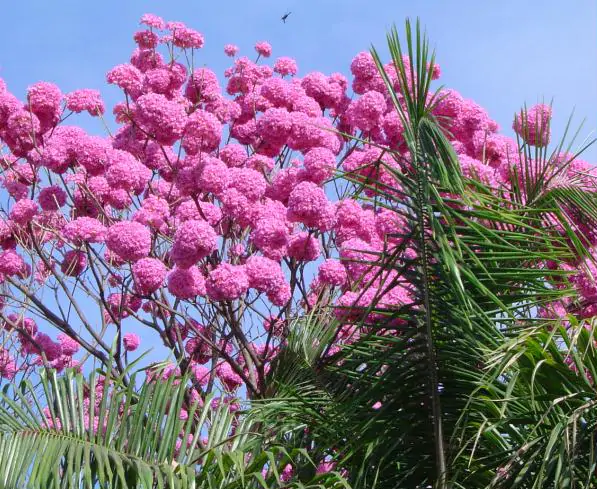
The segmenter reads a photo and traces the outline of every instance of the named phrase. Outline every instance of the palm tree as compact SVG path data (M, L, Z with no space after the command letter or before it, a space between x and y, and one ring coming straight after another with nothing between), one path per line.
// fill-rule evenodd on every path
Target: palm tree
M352 487L406 488L563 487L594 487L594 426L592 382L595 358L592 334L581 329L582 351L564 328L555 335L549 321L537 317L538 306L576 294L566 283L567 271L546 269L545 262L560 264L588 254L582 235L570 215L597 216L596 196L572 182L553 185L553 181L575 155L562 163L562 143L551 156L544 150L532 152L522 144L512 180L518 182L506 195L463 176L442 124L433 114L433 108L441 99L441 91L429 91L434 57L418 24L414 30L407 20L405 52L395 28L387 38L398 79L396 83L385 70L375 49L372 53L404 127L408 156L406 164L398 151L382 148L396 158L397 166L378 162L395 178L392 185L354 177L354 182L375 192L371 204L389 209L409 222L402 240L414 249L414 256L406 260L401 246L380 254L371 265L379 276L391 276L368 307L363 308L358 326L367 333L330 360L324 348L314 352L307 345L319 344L332 337L342 323L316 314L303 320L295 330L271 377L280 398L261 405L262 414L286 430L308 425L311 435L306 445L310 450L333 451L336 462L347 470ZM400 308L384 306L383 296L389 289L407 286L414 300ZM576 373L569 368L565 358L574 358ZM566 353L557 337L574 351ZM373 323L366 321L374 312L377 319Z

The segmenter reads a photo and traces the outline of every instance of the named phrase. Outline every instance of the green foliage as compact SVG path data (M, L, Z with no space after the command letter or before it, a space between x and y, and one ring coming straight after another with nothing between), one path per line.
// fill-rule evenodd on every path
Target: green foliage
M135 388L135 375L126 383L107 374L108 382L102 380L101 399L97 399L94 387L100 379L94 372L88 380L71 371L59 378L54 371L41 374L41 393L28 382L5 390L0 397L0 487L11 488L94 488L98 487L131 488L202 488L334 487L342 479L333 475L316 477L314 467L308 482L283 483L280 473L285 465L302 459L305 466L313 465L305 451L300 449L287 449L273 439L266 444L263 434L254 432L252 419L234 414L223 402L215 408L210 397L202 407L198 402L188 402L187 378L144 383L140 389ZM182 406L186 407L187 417L180 416Z

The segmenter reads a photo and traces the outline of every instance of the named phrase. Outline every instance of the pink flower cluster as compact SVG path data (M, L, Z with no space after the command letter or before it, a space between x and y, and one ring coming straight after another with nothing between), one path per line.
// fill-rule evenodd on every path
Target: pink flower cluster
M552 112L551 106L543 104L539 104L525 110L515 116L513 124L513 128L518 135L527 143L532 146L542 147L548 145L550 138L550 127Z

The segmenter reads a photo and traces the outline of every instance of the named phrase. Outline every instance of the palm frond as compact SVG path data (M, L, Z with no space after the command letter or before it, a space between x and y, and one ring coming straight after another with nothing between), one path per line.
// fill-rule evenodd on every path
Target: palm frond
M570 316L568 327L553 321L551 330L544 324L529 328L506 343L491 356L489 373L494 379L491 383L501 382L509 388L501 392L487 391L487 400L500 408L491 413L486 409L486 423L479 426L475 437L484 449L484 455L475 454L478 470L491 466L500 466L491 480L491 487L569 487L590 488L597 484L595 451L597 419L597 401L593 377L597 372L594 323L580 324Z
M0 395L0 487L12 488L93 487L161 488L210 487L230 488L259 487L335 487L344 480L337 474L316 475L314 463L304 450L284 447L275 437L267 444L263 433L255 432L253 420L234 411L228 403L210 398L193 400L189 398L188 379L171 376L167 379L143 383L140 389L136 389L137 377L133 374L127 384L109 374L101 377L94 372L88 380L71 370L62 376L51 371L41 373L42 394L38 393L31 383L9 386ZM308 479L295 477L285 482L281 474L286 464L297 465L298 461L313 470Z

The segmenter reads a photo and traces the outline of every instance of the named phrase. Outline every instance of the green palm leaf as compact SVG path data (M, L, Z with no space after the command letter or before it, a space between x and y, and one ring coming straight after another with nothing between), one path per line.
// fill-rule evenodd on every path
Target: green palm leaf
M316 476L314 463L303 449L284 446L276 436L267 441L262 433L255 432L255 422L251 417L233 412L226 403L220 402L214 407L211 397L202 402L190 402L187 377L147 382L137 389L135 375L126 383L107 372L105 378L93 373L88 380L71 371L60 377L52 371L42 373L40 394L31 383L9 386L0 396L0 488L94 487L159 488L217 487L221 488L294 487L335 487L344 480L337 474ZM312 468L310 476L283 482L281 471L288 463L298 467L299 463ZM101 399L96 398L95 386L101 379ZM183 406L187 416L180 416Z

